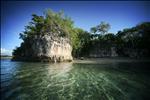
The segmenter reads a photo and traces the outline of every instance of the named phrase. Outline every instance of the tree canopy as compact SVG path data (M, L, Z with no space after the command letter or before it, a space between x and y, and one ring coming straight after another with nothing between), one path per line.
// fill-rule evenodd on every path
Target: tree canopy
M110 24L103 21L98 25L96 26L91 28L91 33L95 33L93 34L99 33L103 35L108 32L108 31L110 28Z

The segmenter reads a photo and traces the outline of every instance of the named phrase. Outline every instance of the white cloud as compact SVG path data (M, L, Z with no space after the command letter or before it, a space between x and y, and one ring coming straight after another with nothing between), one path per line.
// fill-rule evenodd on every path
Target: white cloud
M4 49L6 48L1 48L1 55L12 55L12 50Z

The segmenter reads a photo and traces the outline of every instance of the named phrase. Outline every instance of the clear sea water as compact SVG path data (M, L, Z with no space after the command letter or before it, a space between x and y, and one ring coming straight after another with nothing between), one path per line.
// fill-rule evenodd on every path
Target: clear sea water
M49 63L43 63L21 62L13 62L9 59L2 59L1 62L1 99L4 100L150 100L150 62L115 62L115 61L107 63L106 59L104 64L103 61L100 63L57 63L53 64Z

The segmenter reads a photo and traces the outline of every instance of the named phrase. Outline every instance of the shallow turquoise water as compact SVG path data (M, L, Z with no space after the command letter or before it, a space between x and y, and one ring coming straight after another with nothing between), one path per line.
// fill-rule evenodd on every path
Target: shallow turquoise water
M150 100L150 66L150 62L121 62L101 63L97 64L89 63L85 64L71 63L57 63L59 64L41 63L13 62L8 59L4 59L6 60L1 60L1 98L4 100L61 100Z

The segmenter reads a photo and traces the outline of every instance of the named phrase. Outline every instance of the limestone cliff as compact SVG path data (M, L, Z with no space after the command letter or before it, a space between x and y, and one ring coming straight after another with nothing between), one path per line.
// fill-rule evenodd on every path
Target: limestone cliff
M72 59L73 59L71 54L72 50L72 47L68 38L60 37L54 37L50 35L45 35L43 36L36 36L30 40L28 41L30 45L30 48L25 49L21 54L22 55L17 55L13 57L13 60L30 61L34 61L51 62L55 62L68 61L72 61Z

